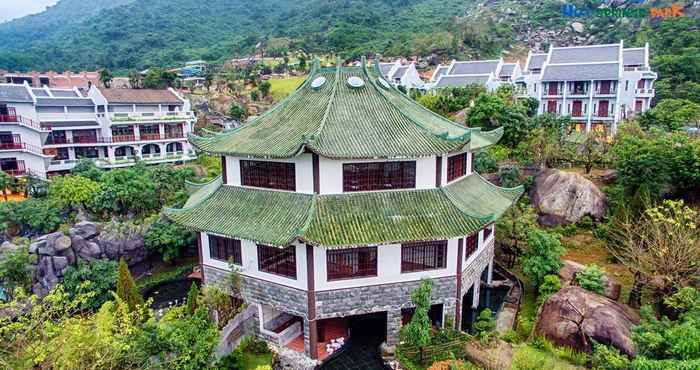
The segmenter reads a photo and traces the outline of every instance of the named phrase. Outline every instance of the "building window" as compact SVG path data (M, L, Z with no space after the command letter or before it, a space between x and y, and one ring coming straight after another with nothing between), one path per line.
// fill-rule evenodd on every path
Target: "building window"
M628 91L629 85L629 80L626 80L625 83L625 91Z
M416 165L415 161L400 161L396 162L380 162L358 163L343 164L343 192L364 191L415 188L416 176Z
M94 147L75 147L74 149L76 158L78 159L83 158L97 158L99 157L99 153L98 148Z
M443 240L441 241L419 242L402 244L401 255L401 272L404 273L429 270L440 269L446 267L447 241Z
M327 281L342 279L377 276L377 247L363 247L361 248L330 250L326 251L327 273Z
M467 259L478 250L478 232L467 237L466 242L464 256L465 254L465 260Z
M296 250L295 246L289 246L285 248L281 248L265 245L257 244L258 260L258 269L261 271L283 276L293 279L296 279Z
M493 225L488 225L488 226L484 228L483 240L487 240L492 233L493 231Z
M447 180L449 182L463 176L467 173L467 153L463 153L449 157L448 157Z
M294 191L295 189L295 163L277 162L262 161L240 160L241 179L242 185L247 186Z
M226 261L231 261L235 264L242 265L241 244L240 240L210 235L208 236L210 257L217 260Z

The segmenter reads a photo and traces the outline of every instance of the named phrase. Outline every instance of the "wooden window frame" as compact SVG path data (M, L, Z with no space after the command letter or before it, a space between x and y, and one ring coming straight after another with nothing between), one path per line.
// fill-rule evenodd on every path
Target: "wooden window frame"
M264 272L292 279L297 280L296 252L296 247L292 245L282 248L261 244L257 244L258 270ZM263 265L264 261L270 261L270 265Z
M490 237L493 232L493 224L488 224L483 230L483 240L485 241Z
M426 271L443 269L447 267L447 254L448 244L447 240L432 241L405 243L401 245L401 272L406 273Z
M370 277L376 277L378 268L377 247L363 247L347 249L332 249L326 251L326 259L327 281L331 281Z
M237 265L242 265L242 255L241 240L209 234L208 238L210 258L221 261L229 262L230 261Z
M464 255L465 260L467 260L474 254L478 251L479 245L479 236L478 238L479 233L475 232L474 234L468 236L465 241L465 250Z
M295 164L291 162L259 161L251 160L240 160L241 185L246 186L279 190L296 191L296 185Z
M386 162L373 162L347 163L343 164L343 191L348 192L405 189L416 187L416 161L388 161Z
M468 160L468 152L458 154L448 157L447 174L447 182L453 181L467 174Z

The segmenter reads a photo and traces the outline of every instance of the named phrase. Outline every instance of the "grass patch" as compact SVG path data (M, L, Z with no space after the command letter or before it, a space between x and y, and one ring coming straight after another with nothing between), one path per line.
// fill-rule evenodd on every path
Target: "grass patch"
M271 93L274 100L278 101L284 98L291 93L298 87L302 84L306 77L304 76L296 76L283 79L272 79L268 80L271 85Z
M254 370L259 367L266 368L270 369L272 364L272 353L260 354L255 354L247 352L244 352L241 364L242 364L242 369L247 370Z
M585 369L585 367L573 364L566 360L546 351L535 348L530 345L519 345L514 347L513 370L540 370L544 369L551 370L574 370Z
M620 301L624 302L628 296L633 283L633 275L625 265L612 262L612 257L605 247L604 242L596 238L591 231L586 230L582 230L574 235L562 237L562 244L568 249L563 259L571 260L583 264L595 264L601 267L607 275L616 281L621 284L621 288Z

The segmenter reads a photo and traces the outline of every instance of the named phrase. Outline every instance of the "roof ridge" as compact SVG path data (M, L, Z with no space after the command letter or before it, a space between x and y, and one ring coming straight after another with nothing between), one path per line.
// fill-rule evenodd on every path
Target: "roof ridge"
M427 128L406 112L385 96L381 88L378 87L374 78L373 79L366 67L366 63L363 62L363 71L374 88L378 91L380 96L389 104L395 108L400 114L421 129L431 135L444 140L454 141L466 139L466 136L471 134L471 130L448 120L421 106L416 102L411 102L421 107L418 109L424 109L440 119L443 122L466 130L466 133L460 136L452 138L449 138L448 130L440 134L437 134ZM401 99L407 99L403 93L398 92ZM382 78L380 75L378 78Z
M309 138L310 142L307 145L313 150L315 142L319 138L324 128L332 105L337 91L340 78L340 73L342 66L340 62L340 58L336 58L336 68L334 81L333 90L330 97L327 102L326 109L317 130L313 135L313 137Z
M315 216L316 208L316 204L319 198L320 194L313 193L312 196L311 205L309 208L307 218L304 223L300 229L297 233L297 237L302 239L307 240L305 235L308 229L313 221L313 217Z
M450 188L451 185L455 185L464 181L471 175L469 175L460 180L456 181L449 185L438 188L435 190L439 190L448 200L450 204L466 216L478 219L482 221L487 222L493 220L495 213L491 213L490 215L475 215L468 212L464 210L456 204L452 196L446 190Z

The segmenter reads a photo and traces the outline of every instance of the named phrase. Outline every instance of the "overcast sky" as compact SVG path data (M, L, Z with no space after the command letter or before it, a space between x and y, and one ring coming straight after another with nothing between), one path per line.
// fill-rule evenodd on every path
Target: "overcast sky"
M0 23L12 19L21 17L26 15L33 14L43 11L47 6L57 3L57 0L0 0Z

